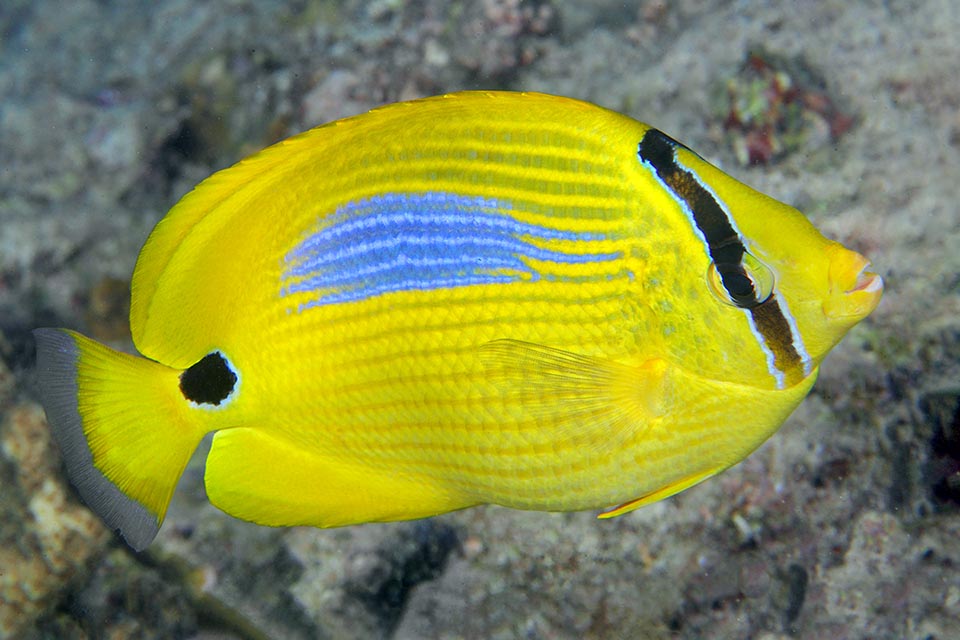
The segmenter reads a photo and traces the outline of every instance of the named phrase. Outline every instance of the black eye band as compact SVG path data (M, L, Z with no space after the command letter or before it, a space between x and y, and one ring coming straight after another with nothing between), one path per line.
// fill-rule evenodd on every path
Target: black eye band
M684 210L704 242L711 261L708 283L731 304L749 311L752 327L772 360L771 369L781 387L785 384L785 378L794 383L805 375L802 359L796 346L801 343L775 294L772 271L747 251L727 211L695 173L680 165L677 160L677 149L686 147L652 127L644 135L638 146L638 157L642 164L650 169L663 186L674 195L676 200Z

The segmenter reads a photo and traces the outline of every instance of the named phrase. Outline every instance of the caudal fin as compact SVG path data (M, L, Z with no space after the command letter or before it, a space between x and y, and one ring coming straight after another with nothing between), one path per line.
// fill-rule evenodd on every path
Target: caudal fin
M158 532L177 482L205 430L190 420L184 400L179 394L179 371L147 359L118 352L74 332L56 329L39 329L34 331L37 348L38 381L47 417L65 460L69 477L88 506L111 528L118 531L132 548L140 551L149 544Z

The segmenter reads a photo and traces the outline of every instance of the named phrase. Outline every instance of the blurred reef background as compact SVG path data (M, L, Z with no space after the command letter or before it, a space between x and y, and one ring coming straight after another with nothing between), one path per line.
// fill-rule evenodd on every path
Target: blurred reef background
M410 639L431 638L866 638L955 639L960 627L960 78L960 5L950 0L773 2L720 0L494 0L108 1L5 0L0 6L0 638ZM81 505L68 485L32 386L34 326L70 326L128 350L128 280L145 235L179 197L208 174L292 133L388 102L462 89L536 90L582 98L626 113L668 132L745 182L804 211L824 233L869 256L887 281L884 301L828 358L812 395L770 441L742 464L683 494L613 521L597 521L591 513L561 515L478 508L425 521L330 530L264 528L234 520L207 504L202 490L202 450L188 468L159 537L145 554L133 554Z

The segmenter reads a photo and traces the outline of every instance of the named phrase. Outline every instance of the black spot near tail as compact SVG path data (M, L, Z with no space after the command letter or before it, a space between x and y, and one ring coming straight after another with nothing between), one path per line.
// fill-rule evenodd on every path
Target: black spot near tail
M238 377L225 357L220 352L212 352L183 372L180 377L180 389L186 399L198 404L219 405L230 396L236 385Z

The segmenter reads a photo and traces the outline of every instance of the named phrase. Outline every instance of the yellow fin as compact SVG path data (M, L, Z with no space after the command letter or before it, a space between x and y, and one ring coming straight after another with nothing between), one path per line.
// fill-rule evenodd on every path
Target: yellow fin
M723 468L716 468L684 478L636 499L611 508L598 514L597 518L604 519L614 518L642 507L659 501L681 492L703 481L721 471Z
M74 332L52 329L39 329L34 332L37 348L37 372L47 417L66 464L69 477L86 503L110 527L119 531L130 546L137 550L145 548L157 533L180 475L205 432L176 408L185 406L179 391L179 371L146 359L118 352Z
M669 389L666 361L656 358L645 361L641 366L633 366L602 358L582 355L559 349L513 339L498 339L481 346L481 357L491 380L501 388L506 398L518 402L526 412L554 426L561 436L579 445L603 451L625 444L642 435L668 411Z
M215 506L237 518L269 526L297 526L335 527L368 522L382 522L423 518L475 505L475 501L469 501L423 479L409 476L390 468L379 470L351 464L339 458L322 456L291 441L260 429L243 427L217 431L207 459L205 481L208 497Z
M175 267L173 277L183 278L182 272L190 273L190 261L187 267L175 262L177 254L184 249L186 239L193 234L207 234L213 236L214 232L200 223L205 221L220 227L227 225L232 218L244 211L244 207L234 202L247 200L257 193L274 188L275 181L282 179L283 168L295 167L304 152L309 152L319 136L323 136L329 123L288 138L241 160L232 166L212 174L197 185L174 205L152 230L138 257L132 278L130 325L134 344L144 353L152 357L158 357L144 348L155 349L160 345L146 344L145 338L149 325L151 305L158 290L173 285L162 278L172 263ZM187 261L191 258L181 256L178 260Z

